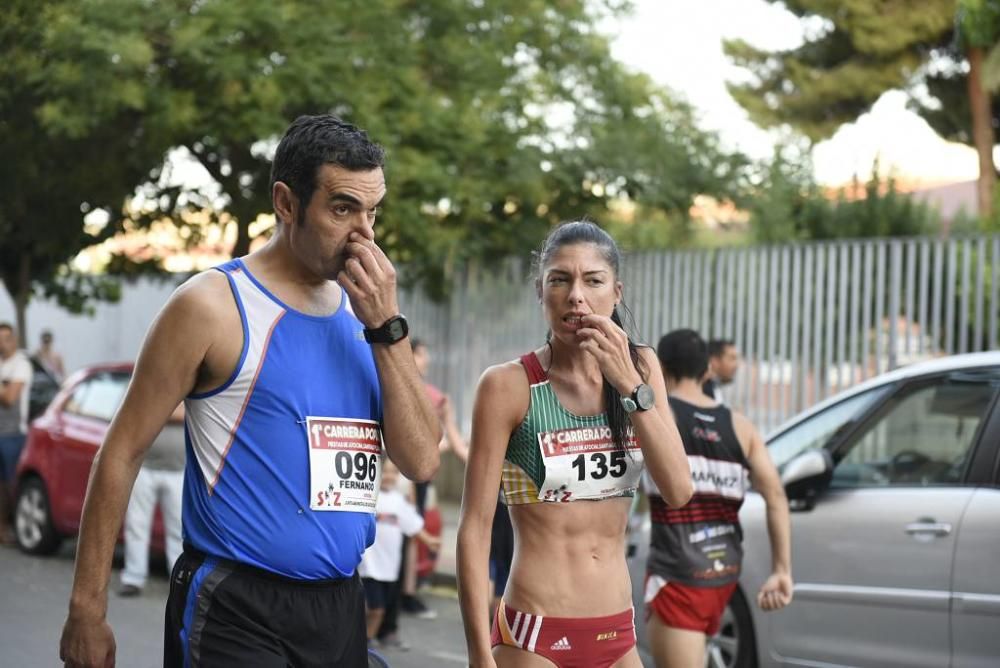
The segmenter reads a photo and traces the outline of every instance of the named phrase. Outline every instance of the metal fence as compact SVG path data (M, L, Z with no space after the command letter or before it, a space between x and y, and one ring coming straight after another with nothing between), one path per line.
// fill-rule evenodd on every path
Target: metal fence
M719 250L634 253L625 258L622 277L626 300L635 315L639 339L653 345L671 328L692 327L707 337L733 339L746 359L733 385L722 390L730 404L746 413L765 431L830 394L892 368L939 355L997 348L1000 313L1000 235L944 240L928 238L858 240ZM544 341L545 327L526 260L512 259L492 268L467 268L456 280L450 301L438 305L415 291L402 294L400 302L415 335L427 341L435 358L431 379L452 395L460 422L468 434L473 392L482 370L539 346ZM143 280L124 285L122 302L96 305L96 317L71 316L53 302L38 299L28 307L29 341L34 343L43 327L56 331L56 342L71 368L102 361L134 358L146 328L179 279L162 282ZM0 320L13 320L13 304L0 289Z
M729 403L747 414L765 432L801 410L846 387L896 367L940 355L993 349L997 346L1000 311L1000 236L945 240L926 238L854 240L737 249L636 253L626 258L622 276L627 301L635 315L639 338L654 346L664 332L681 327L695 328L707 338L733 339L745 358L734 385L723 389ZM542 344L545 328L526 262L513 259L497 269L469 269L457 279L451 302L437 306L418 294L408 293L401 300L417 336L427 339L436 360L432 378L452 393L459 416L468 425L476 379L487 366L508 360Z

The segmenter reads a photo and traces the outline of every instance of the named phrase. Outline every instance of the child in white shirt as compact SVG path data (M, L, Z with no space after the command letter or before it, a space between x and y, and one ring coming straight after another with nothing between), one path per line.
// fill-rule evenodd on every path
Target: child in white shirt
M364 554L358 569L364 585L366 600L366 625L369 642L376 635L385 612L386 602L393 584L397 582L401 566L403 535L414 537L434 549L440 547L440 540L423 530L424 521L416 509L397 488L399 473L397 468L387 457L383 461L379 495L376 506L376 534L375 541Z

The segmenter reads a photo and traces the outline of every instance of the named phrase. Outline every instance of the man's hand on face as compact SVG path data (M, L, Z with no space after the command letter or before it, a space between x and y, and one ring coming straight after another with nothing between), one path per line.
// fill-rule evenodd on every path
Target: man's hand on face
M337 277L337 281L347 293L353 310L358 319L368 328L377 328L399 313L396 290L396 271L385 254L374 241L366 239L357 233L351 233L346 249L349 256L343 269Z

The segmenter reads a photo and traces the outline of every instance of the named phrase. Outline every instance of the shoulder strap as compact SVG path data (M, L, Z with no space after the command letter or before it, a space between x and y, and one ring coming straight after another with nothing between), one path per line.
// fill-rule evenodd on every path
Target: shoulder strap
M526 372L530 385L535 385L549 380L534 351L521 356L520 360Z

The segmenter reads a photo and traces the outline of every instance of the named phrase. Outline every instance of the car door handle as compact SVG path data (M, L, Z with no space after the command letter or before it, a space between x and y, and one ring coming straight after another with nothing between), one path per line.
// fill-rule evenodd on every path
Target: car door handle
M945 536L950 534L953 526L949 523L922 521L906 524L904 531L909 535L930 536Z

